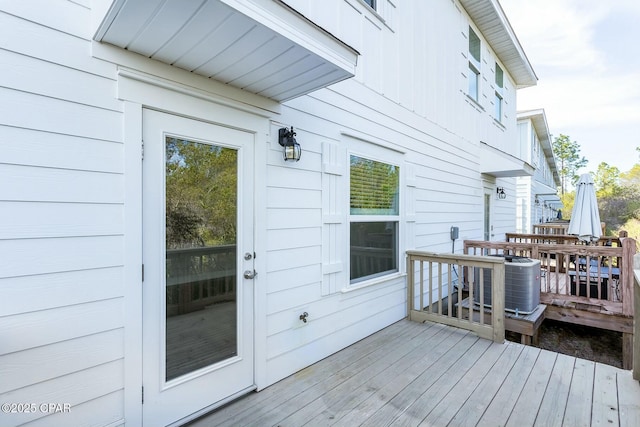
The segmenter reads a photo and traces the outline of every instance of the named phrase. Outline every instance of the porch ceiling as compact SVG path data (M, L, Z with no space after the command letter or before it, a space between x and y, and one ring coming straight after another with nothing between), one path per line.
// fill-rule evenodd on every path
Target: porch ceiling
M279 0L103 0L111 3L103 17L98 17L100 24L93 39L107 43L265 97L279 101L285 101L327 86L355 75L357 52Z

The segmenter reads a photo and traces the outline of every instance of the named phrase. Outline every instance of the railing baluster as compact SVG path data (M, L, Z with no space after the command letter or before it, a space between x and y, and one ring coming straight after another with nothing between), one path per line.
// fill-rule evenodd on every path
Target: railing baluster
M429 268L428 274L429 286L429 311L433 313L433 263L434 262L430 261L428 262Z
M441 315L443 314L442 299L442 264L438 262L438 314Z
M460 305L463 300L463 291L462 293L463 284L460 277L460 272L462 271L461 266L462 265L458 264L457 283L457 292L459 305L457 311L457 316L459 320L462 320L462 310L460 306Z
M424 310L424 291L423 287L424 279L424 261L420 259L420 306L420 310Z
M484 324L485 299L484 298L484 268L479 268L479 278L478 282L479 294L479 308L480 306L479 315L479 323Z

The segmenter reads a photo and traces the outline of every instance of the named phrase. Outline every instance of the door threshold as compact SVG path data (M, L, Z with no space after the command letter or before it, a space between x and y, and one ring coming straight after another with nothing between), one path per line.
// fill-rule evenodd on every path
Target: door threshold
M177 427L184 426L188 423L192 422L199 418L207 415L212 412L229 403L244 396L249 393L257 389L257 385L253 385L236 393L226 398L204 408L175 422L166 426L169 427Z

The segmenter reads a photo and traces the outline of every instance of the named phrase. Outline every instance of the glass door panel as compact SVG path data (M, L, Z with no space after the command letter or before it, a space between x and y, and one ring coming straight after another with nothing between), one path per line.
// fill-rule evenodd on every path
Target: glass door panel
M234 149L167 136L165 140L166 295L165 299L166 317L166 363L165 380L169 381L202 368L215 364L238 355L237 311L237 246L238 152Z

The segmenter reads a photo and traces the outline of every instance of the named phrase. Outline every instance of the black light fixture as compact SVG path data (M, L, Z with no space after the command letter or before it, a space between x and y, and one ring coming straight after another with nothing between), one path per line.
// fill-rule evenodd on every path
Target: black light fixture
M293 131L293 125L289 131L287 128L279 128L279 144L284 147L284 160L286 161L291 160L296 162L300 160L301 154L301 147L296 141L294 137L297 134Z
M503 187L497 187L497 197L500 199L506 199L506 194Z

